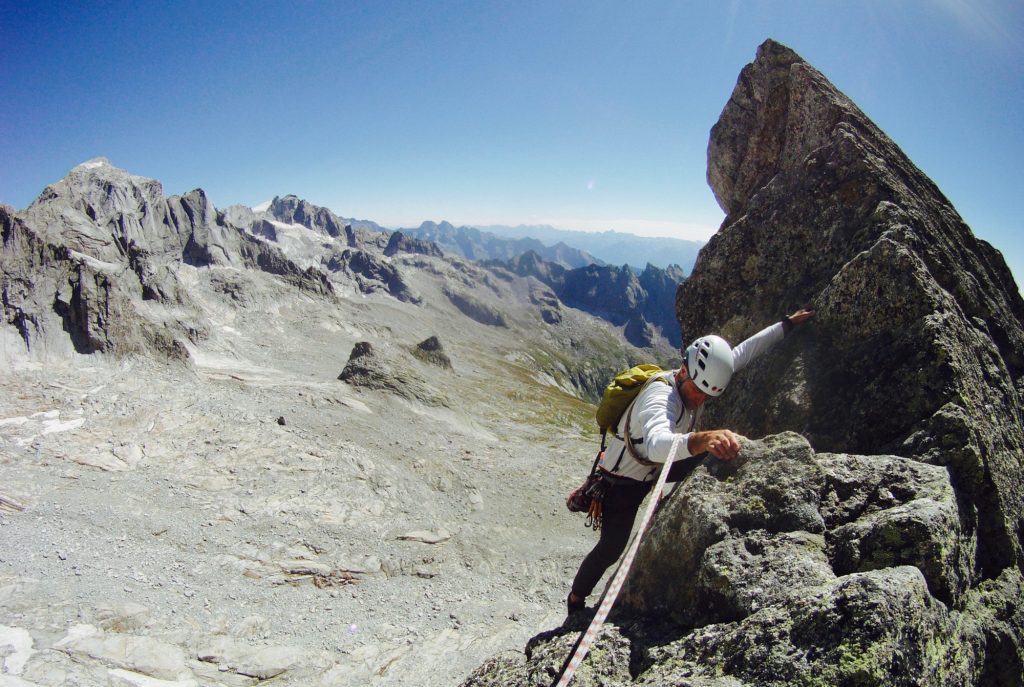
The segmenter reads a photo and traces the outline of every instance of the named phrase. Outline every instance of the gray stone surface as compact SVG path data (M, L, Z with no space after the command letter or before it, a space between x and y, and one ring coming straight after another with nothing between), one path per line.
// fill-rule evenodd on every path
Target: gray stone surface
M788 428L803 433L818 450L858 453L892 453L950 467L981 531L976 559L980 576L992 576L1020 559L1024 514L1024 485L1019 478L1024 439L1018 382L1024 369L1024 303L999 252L973 235L935 185L853 104L818 72L787 48L769 40L743 73L710 138L708 176L728 218L699 257L691 278L679 289L678 315L688 337L717 330L735 343L766 322L809 302L820 311L806 333L783 345L781 354L741 376L726 398L708 410L708 420L756 437Z

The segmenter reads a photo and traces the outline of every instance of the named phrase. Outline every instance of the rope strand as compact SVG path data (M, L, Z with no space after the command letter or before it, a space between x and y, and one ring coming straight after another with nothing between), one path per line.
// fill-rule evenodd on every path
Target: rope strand
M670 466L677 454L681 437L676 435L668 457L661 470L643 519L630 545L615 574L603 592L597 613L586 630L581 634L574 646L574 650L563 665L558 679L552 683L552 687L566 687L572 679L589 650L597 633L614 604L631 567L643 535L658 505L667 480Z

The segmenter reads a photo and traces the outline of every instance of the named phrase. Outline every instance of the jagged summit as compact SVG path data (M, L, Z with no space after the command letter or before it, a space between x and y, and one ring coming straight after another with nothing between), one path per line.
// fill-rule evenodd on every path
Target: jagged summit
M728 218L699 257L690 279L680 289L677 311L685 333L719 331L736 341L786 310L810 302L819 311L811 332L741 377L724 402L709 408L709 421L755 436L791 429L803 433L816 450L898 455L949 470L959 506L955 530L936 522L930 536L951 539L935 556L911 560L906 550L861 558L853 571L909 563L923 570L933 594L939 594L935 571L943 569L958 580L950 611L979 621L986 611L971 606L992 579L1005 588L1019 588L1024 525L1022 378L1024 371L1024 303L999 252L975 236L933 182L845 95L789 48L770 40L761 45L753 63L744 68L712 134L708 150L708 179ZM1005 630L983 621L980 635L961 637L963 644L988 643L990 650L973 664L966 685L998 666L1020 674L1024 659L1023 624L1018 616L1012 649L991 639ZM832 560L843 546L865 549L883 526L876 524L826 535ZM915 519L928 522L923 503Z
M100 157L73 168L64 179L51 184L27 210L0 209L4 225L3 284L5 320L14 326L3 330L4 339L33 356L81 353L144 354L189 361L210 336L209 305L196 296L207 288L230 295L232 307L260 302L262 295L245 292L263 277L242 275L241 271L260 274L326 300L327 306L338 299L384 295L414 306L446 304L460 317L476 317L510 326L526 321L551 326L579 326L546 299L536 299L531 286L497 281L488 270L446 256L434 243L379 229L371 222L346 219L294 195L276 196L263 210L236 205L219 211L200 188L181 196L165 196L159 181L133 175ZM566 386L592 396L605 373L595 368L574 376ZM668 350L655 334L640 342L664 357ZM604 325L586 326L587 337L600 337ZM560 364L555 376L573 375L569 367ZM238 270L229 276L219 269Z
M113 165L107 158L97 157L76 166L62 179L47 186L25 212L30 213L35 210L54 206L63 202L68 208L85 213L91 221L99 221L101 213L104 217L120 213L144 213L149 205L159 202L163 197L163 188L159 181L145 177L133 175Z
M302 225L310 229L323 232L332 237L343 236L348 223L326 208L314 205L293 195L287 195L283 197L276 197L271 201L268 212L278 220Z

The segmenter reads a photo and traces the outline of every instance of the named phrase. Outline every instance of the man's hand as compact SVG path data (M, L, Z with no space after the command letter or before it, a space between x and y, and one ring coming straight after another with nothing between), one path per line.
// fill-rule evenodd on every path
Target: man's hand
M815 315L815 311L808 309L801 309L788 316L788 320L794 325L798 325L809 319Z
M720 460L727 461L734 459L739 455L740 447L740 435L726 429L720 429L690 433L688 441L688 449L693 456L707 451Z

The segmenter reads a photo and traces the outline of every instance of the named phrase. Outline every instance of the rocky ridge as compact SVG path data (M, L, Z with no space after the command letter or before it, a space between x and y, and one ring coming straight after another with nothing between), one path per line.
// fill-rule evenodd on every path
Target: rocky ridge
M507 261L490 260L483 263L489 268L525 277L533 277L548 287L561 303L593 314L623 328L624 335L629 342L639 347L650 347L662 338L675 348L680 348L682 341L678 324L673 315L676 290L684 278L682 270L674 264L663 270L650 264L638 275L627 265L620 267L594 264L574 269L566 269L559 264L546 261L532 249Z
M572 684L585 685L1021 685L1024 680L1024 619L1021 371L1024 305L998 250L975 237L931 181L854 104L792 50L768 40L745 69L710 136L708 179L727 216L678 291L677 315L686 338L716 331L736 343L782 314L808 304L818 311L814 320L734 380L727 394L708 405L704 426L726 426L759 440L745 440L741 459L729 465L708 460L687 484L664 501L638 554L619 605ZM576 618L529 641L525 653L496 656L463 683L468 687L551 684L587 619Z
M697 254L705 243L680 239L642 236L615 231L589 232L557 229L548 225L521 225L513 227L498 225L490 225L476 228L508 239L531 237L541 241L546 245L564 243L578 248L597 258L596 264L630 265L636 270L649 263L662 268L675 264L680 266L686 274L692 270Z
M456 227L449 222L443 221L441 223L424 222L417 228L399 230L404 234L414 238L431 242L453 255L476 261L499 260L508 260L529 251L539 254L544 260L567 269L571 269L602 262L584 251L572 248L560 242L550 247L533 238L503 239L489 232L465 226Z
M893 453L948 467L971 506L968 517L976 519L979 575L986 578L1020 562L1024 529L1024 489L1020 481L1024 439L1020 393L1024 359L1024 304L999 253L975 237L940 192L862 112L790 49L768 42L742 75L709 144L709 179L729 217L697 264L704 268L681 289L679 315L685 332L720 330L739 339L781 308L811 301L821 312L801 351L793 350L741 379L741 391L717 408L715 419L757 436L773 429L799 430L819 450ZM737 275L734 288L724 288L712 275L718 270ZM756 282L756 294L737 309L737 294ZM698 311L681 305L687 301L708 304ZM772 378L793 380L783 387L771 383Z

